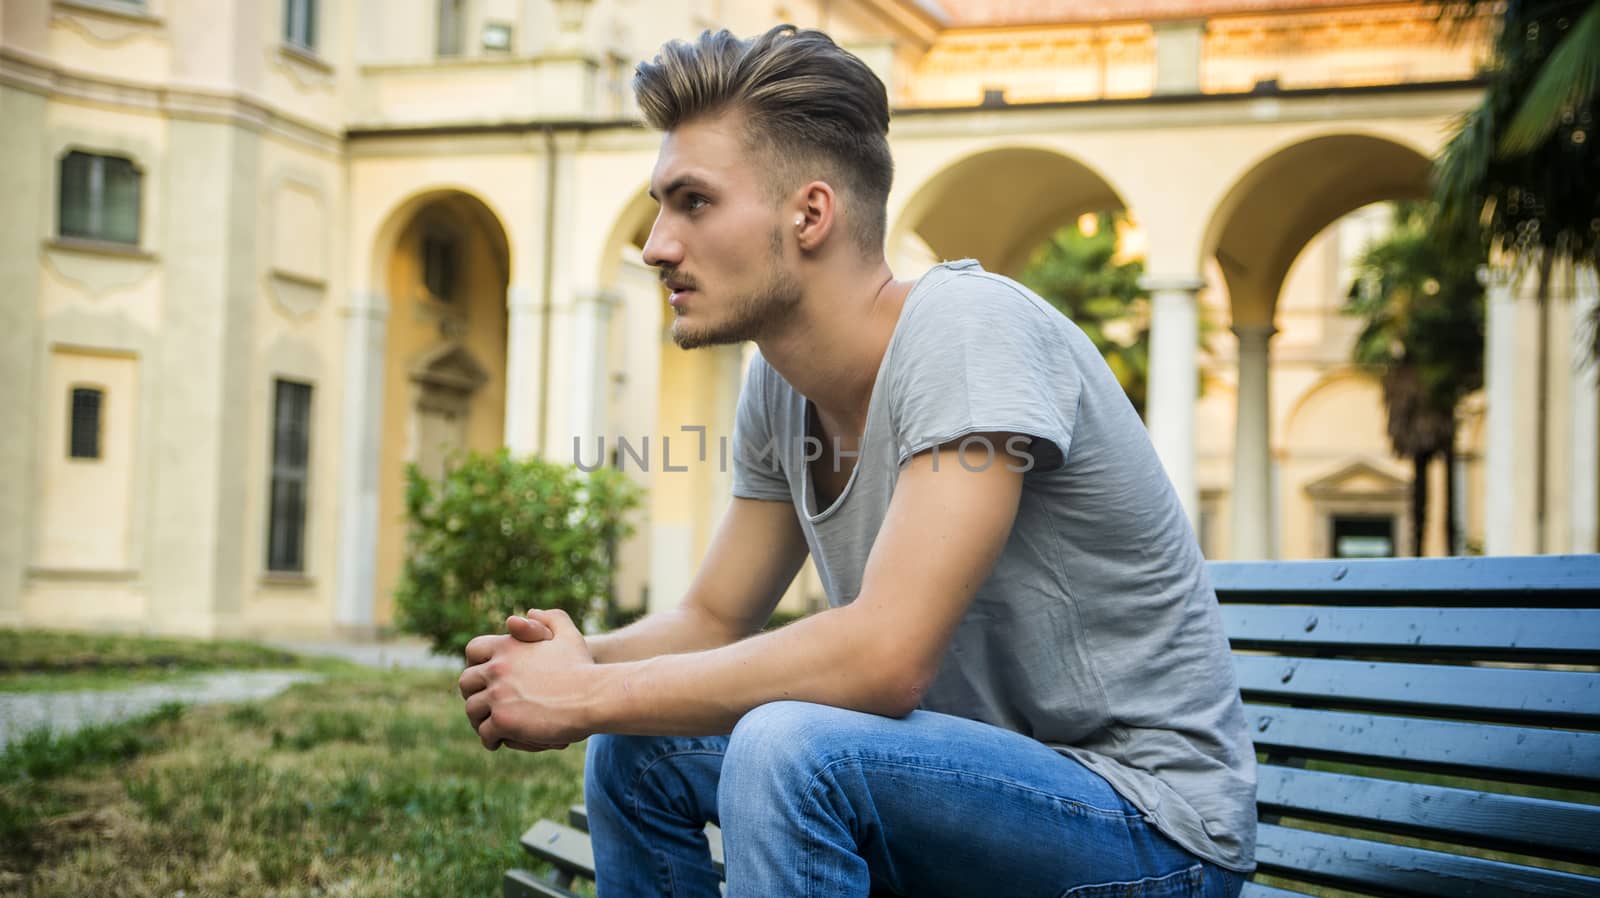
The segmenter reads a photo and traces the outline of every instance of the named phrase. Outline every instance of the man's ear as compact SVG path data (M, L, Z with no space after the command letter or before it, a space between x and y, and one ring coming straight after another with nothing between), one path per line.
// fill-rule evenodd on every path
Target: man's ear
M826 181L816 180L801 187L795 194L793 222L797 241L802 251L814 251L822 246L838 223L838 198L834 189Z

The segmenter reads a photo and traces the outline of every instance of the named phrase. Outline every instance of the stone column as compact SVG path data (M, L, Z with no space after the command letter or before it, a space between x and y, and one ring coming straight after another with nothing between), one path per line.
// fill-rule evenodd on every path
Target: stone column
M539 309L532 287L512 286L507 289L507 308L508 314L506 403L504 419L504 443L515 455L533 454L538 448L538 372L535 366L540 328Z
M357 291L341 311L346 320L343 423L340 489L339 575L335 619L338 627L359 632L374 626L374 596L379 502L378 485L383 407L384 365L388 305L384 295Z
M1600 398L1597 394L1597 362L1593 357L1594 332L1591 323L1600 304L1600 283L1593 269L1581 268L1574 272L1574 334L1572 376L1570 507L1570 543L1566 550L1576 553L1593 553L1600 549Z
M1534 553L1539 530L1534 502L1537 457L1534 434L1536 426L1538 360L1537 309L1523 307L1517 296L1519 279L1515 268L1498 266L1481 270L1487 289L1488 312L1485 368L1487 430L1485 450L1486 492L1485 525L1485 550L1490 556ZM1519 280L1537 281L1536 274Z
M611 367L609 355L611 314L621 299L616 291L601 289L580 295L573 310L572 396L571 415L572 434L567 440L552 447L551 454L562 461L572 461L572 436L579 438L585 447L592 447L607 431L608 380Z
M1236 324L1232 329L1238 338L1238 381L1233 485L1231 503L1230 558L1236 560L1259 560L1273 557L1275 532L1270 445L1270 360L1269 340L1276 330L1271 324Z
M1193 276L1144 276L1139 285L1151 293L1152 311L1149 382L1146 415L1152 441L1193 527L1198 513L1198 494L1195 476L1195 407L1198 388L1198 317L1196 295L1205 282Z

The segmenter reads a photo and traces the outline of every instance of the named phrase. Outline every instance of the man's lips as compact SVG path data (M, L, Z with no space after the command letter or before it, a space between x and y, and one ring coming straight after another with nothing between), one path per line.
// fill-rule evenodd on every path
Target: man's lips
M680 303L680 301L695 291L694 287L682 284L676 284L668 281L665 285L670 290L669 304L676 306Z

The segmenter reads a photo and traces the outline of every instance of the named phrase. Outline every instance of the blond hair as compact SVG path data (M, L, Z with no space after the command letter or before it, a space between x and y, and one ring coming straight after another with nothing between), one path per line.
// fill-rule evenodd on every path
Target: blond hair
M846 218L852 238L869 257L882 252L893 165L887 142L889 111L885 87L872 70L822 32L781 25L756 38L741 40L726 30L703 32L695 42L675 41L664 45L654 60L638 64L633 88L647 123L666 132L693 120L732 111L744 114L748 145L773 159L773 200L819 176L846 196Z

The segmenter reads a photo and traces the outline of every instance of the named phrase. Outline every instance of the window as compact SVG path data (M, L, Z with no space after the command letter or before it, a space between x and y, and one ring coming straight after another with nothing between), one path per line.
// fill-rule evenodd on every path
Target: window
M60 169L58 232L61 237L89 239L137 245L139 241L141 174L130 159L72 151L62 158Z
M311 393L311 385L277 379L275 383L275 396L267 560L268 571L302 573L305 569L305 535L307 512L307 482Z
M284 39L287 44L312 53L316 50L316 21L317 5L316 0L284 0L285 17L284 22Z
M423 279L425 287L432 296L441 301L450 301L454 294L458 247L454 237L440 233L429 233L424 236L422 245Z
M1370 558L1395 556L1395 518L1387 516L1347 516L1340 515L1331 518L1333 558Z
M99 459L101 455L101 442L103 391L96 388L76 387L71 390L69 421L69 457L76 459Z
M438 56L454 56L462 54L463 12L463 0L439 0L437 27L437 44L436 48Z

